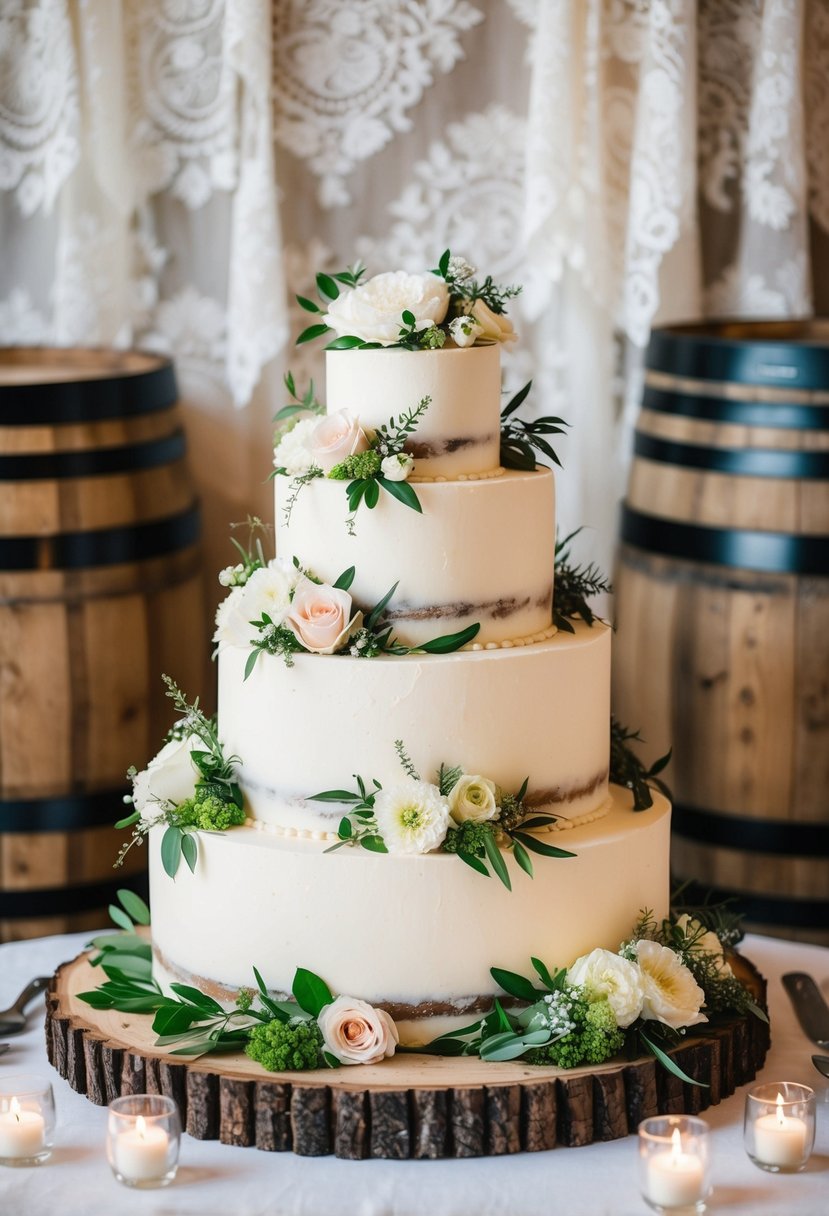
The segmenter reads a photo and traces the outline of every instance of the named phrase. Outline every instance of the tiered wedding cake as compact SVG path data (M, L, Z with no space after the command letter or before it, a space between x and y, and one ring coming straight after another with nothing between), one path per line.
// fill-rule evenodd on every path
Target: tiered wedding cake
M241 565L224 580L237 583L220 610L218 735L244 794L245 823L227 831L199 832L197 861L171 878L161 855L162 826L154 829L150 862L154 973L164 982L183 981L225 999L250 982L254 964L272 993L288 994L298 965L324 977L330 987L389 1009L405 1039L430 1038L438 1017L489 1008L499 988L489 971L493 965L525 973L532 955L564 967L598 946L616 951L644 907L660 918L668 914L669 803L656 793L652 808L633 815L629 791L608 785L610 629L599 621L564 632L553 628L554 480L549 468L502 469L498 459L501 416L500 343L482 341L487 328L471 321L438 349L375 348L330 350L327 355L327 416L301 417L276 450L276 563Z

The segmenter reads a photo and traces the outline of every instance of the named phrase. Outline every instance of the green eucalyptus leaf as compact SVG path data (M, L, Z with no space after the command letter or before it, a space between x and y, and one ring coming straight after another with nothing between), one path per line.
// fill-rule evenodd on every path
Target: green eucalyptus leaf
M195 872L197 862L198 848L196 840L192 833L184 832L181 843L181 852L191 872Z
M386 492L416 512L422 513L422 508L414 488L406 481L400 481L396 482L383 476L378 476L376 480Z
M490 973L497 983L510 995L533 1003L537 1001L539 993L529 979L508 970L494 967L490 969Z
M368 509L374 509L379 501L380 486L378 484L378 479L368 479L365 490L364 495L365 502Z
M522 844L516 840L513 844L513 854L518 865L530 878L534 878L534 873L532 861Z
M319 272L316 276L316 285L321 295L326 296L330 299L337 299L340 293L339 289L334 279L330 276Z
M552 992L558 991L559 986L547 967L542 961L535 957L531 957L531 962L543 984Z
M304 968L297 968L294 978L292 988L292 994L301 1008L316 1018L324 1006L333 1002L334 998L328 987L320 977Z
M640 1030L640 1038L646 1047L667 1070L684 1082L700 1087L709 1088L708 1084L694 1079L687 1075L666 1052L659 1047Z
M333 585L335 589L348 590L352 584L357 569L353 565L346 570L342 572Z
M511 891L511 882L504 858L491 832L486 832L483 837L483 841L486 853L492 867L495 873L507 889Z
M334 340L326 345L326 350L342 350L357 349L366 345L363 339L353 335L344 335Z
M175 878L181 858L181 843L183 834L180 828L172 825L166 829L161 842L161 856L163 868L170 878Z
M109 915L113 922L126 931L131 932L133 928L133 923L128 914L116 905L110 904L108 908Z
M336 802L343 803L359 803L361 800L360 796L348 791L335 789L321 792L307 797L306 801Z
M571 858L577 856L576 854L544 843L540 841L537 838L518 831L511 833L514 840L520 841L525 847L540 855L553 858Z
M364 623L366 628L371 632L377 624L391 599L397 589L398 582L395 583L388 592L375 604Z
M257 647L252 649L246 662L244 671L243 682L247 680L251 674L262 651Z
M302 331L296 340L296 345L300 345L320 337L326 333L330 332L330 326L323 324L317 324L309 327Z
M491 876L484 861L478 857L464 850L459 849L456 854L464 863L480 874L487 877Z
M117 898L135 923L146 926L150 924L150 911L148 905L140 896L130 889L122 888L117 891Z
M412 649L431 654L445 654L454 652L470 642L476 637L480 630L480 624L476 622L465 629L454 634L444 635L426 642Z
M321 314L323 311L316 302L305 297L297 295L296 299L301 308L310 313ZM292 395L296 395L293 382L287 386Z

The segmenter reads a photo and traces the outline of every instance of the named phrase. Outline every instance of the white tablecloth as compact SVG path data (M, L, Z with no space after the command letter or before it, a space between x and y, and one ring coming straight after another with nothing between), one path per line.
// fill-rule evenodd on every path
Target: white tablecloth
M0 1058L0 1072L36 1071L52 1078L58 1117L55 1152L49 1162L36 1169L0 1169L0 1216L201 1216L453 1216L641 1216L648 1211L637 1190L635 1137L587 1147L497 1158L427 1162L341 1161L331 1158L310 1159L200 1142L183 1135L179 1175L167 1190L134 1192L120 1186L111 1175L104 1153L106 1112L75 1093L46 1063L41 1009L34 1008L27 1033L9 1039L13 1049ZM808 970L829 996L829 950L749 935L741 948L768 979L773 1044L761 1079L801 1081L818 1092L818 1129L814 1155L803 1174L776 1177L758 1170L743 1152L742 1127L745 1087L703 1115L713 1130L713 1192L708 1211L726 1216L826 1216L829 1211L829 1082L814 1070L809 1056L816 1051L799 1029L779 978L786 970ZM46 974L81 951L89 933L0 945L0 1008L6 1007L34 974Z

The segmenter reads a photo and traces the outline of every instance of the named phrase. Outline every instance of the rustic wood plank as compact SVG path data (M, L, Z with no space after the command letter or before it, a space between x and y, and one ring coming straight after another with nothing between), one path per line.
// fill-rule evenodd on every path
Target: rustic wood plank
M454 1156L463 1158L482 1156L485 1152L485 1107L483 1087L475 1088L456 1088L452 1090L450 1098L450 1116L451 1132Z
M629 1131L624 1078L623 1073L618 1072L600 1073L593 1078L593 1129L594 1139L604 1141L625 1137Z
M219 1078L214 1074L189 1069L186 1075L186 1087L187 1091L185 1129L188 1134L199 1140L210 1140L218 1138L219 1124Z
M407 1090L391 1091L369 1091L370 1125L370 1156L388 1159L407 1159L410 1155L410 1119Z
M66 1078L73 1089L80 1093L86 1093L86 1072L83 1043L84 1039L84 1029L69 1025L67 1032L67 1056L66 1061L67 1069Z
M256 1083L255 1098L255 1146L266 1151L291 1151L292 1139L290 1115L291 1085L279 1082L265 1081Z
M238 1146L251 1146L254 1142L254 1111L253 1106L255 1083L250 1081L244 1081L229 1077L221 1077L219 1084L219 1139L222 1143Z
M487 1155L502 1155L521 1151L520 1119L521 1107L521 1091L519 1085L485 1087L485 1103L487 1134Z
M590 1074L572 1077L562 1076L557 1079L557 1104L558 1138L561 1143L570 1146L578 1146L591 1143L594 1138L593 1105L593 1080Z
M173 1063L162 1059L159 1063L159 1080L160 1090L162 1094L173 1099L178 1107L182 1127L186 1127L187 1121L187 1079L188 1069L184 1063Z
M521 1086L522 1108L523 1148L527 1151L542 1151L555 1148L557 1140L557 1109L556 1086L554 1081L531 1083Z
M102 1046L102 1067L104 1075L106 1100L107 1105L122 1094L121 1086L123 1069L123 1061L124 1053L123 1049L104 1042Z
M646 1058L630 1064L623 1071L628 1119L631 1130L636 1129L641 1121L657 1114L659 1110L659 1104L656 1077L656 1061L652 1058Z
M147 1092L146 1087L146 1076L145 1059L142 1055L127 1050L123 1056L121 1083L121 1093L127 1095Z
M332 1115L334 1123L334 1152L337 1157L352 1160L359 1160L368 1156L369 1124L369 1114L368 1097L366 1091L351 1091L343 1090L332 1095Z
M106 1084L103 1068L102 1051L102 1041L88 1034L83 1037L82 1042L86 1075L85 1094L95 1105L107 1105Z
M291 1122L293 1145L293 1152L303 1156L319 1156L326 1155L332 1151L331 1120L331 1099L330 1090L325 1086L318 1087L294 1085L291 1102Z
M412 1156L417 1159L438 1159L448 1156L449 1112L449 1093L445 1090L423 1089L413 1089L411 1093L413 1118L412 1133Z

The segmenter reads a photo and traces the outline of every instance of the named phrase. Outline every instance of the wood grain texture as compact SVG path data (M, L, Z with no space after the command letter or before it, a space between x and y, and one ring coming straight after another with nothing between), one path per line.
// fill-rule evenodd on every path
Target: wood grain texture
M754 1018L725 1018L684 1042L673 1054L689 1076L709 1086L704 1090L675 1078L649 1057L566 1071L521 1063L488 1064L472 1057L461 1059L399 1054L379 1065L271 1075L243 1055L218 1055L193 1061L167 1056L156 1046L150 1016L96 1010L78 999L78 994L96 986L101 977L83 954L57 971L48 995L46 1032L49 1056L58 1073L98 1105L127 1093L164 1093L176 1099L186 1131L195 1138L305 1156L335 1155L344 1159L429 1159L492 1156L611 1140L634 1132L642 1119L658 1113L696 1112L718 1102L761 1068L769 1043L768 1027ZM745 960L739 959L760 1004L765 1004L764 982Z

